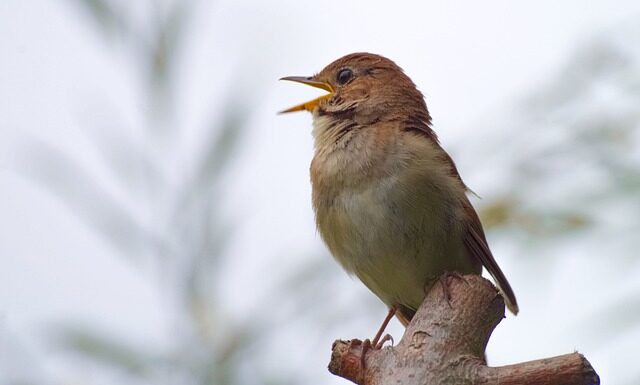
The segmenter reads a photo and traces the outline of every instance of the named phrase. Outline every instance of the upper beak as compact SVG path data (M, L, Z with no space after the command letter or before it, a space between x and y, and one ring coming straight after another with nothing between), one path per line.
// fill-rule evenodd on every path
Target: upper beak
M300 104L295 106L279 112L280 113L285 113L306 110L312 112L314 108L318 105L320 101L329 98L333 94L333 89L330 84L314 80L310 77L292 76L280 78L280 80L285 80L302 83L307 85L325 90L329 92L329 94L321 96L305 103Z

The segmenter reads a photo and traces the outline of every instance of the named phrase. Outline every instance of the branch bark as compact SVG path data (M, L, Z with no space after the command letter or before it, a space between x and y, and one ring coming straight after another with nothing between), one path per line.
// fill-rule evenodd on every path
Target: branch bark
M393 384L402 385L462 385L466 384L483 385L599 385L599 377L583 355L576 353L500 367L488 367L483 356L491 333L504 316L504 301L498 291L488 280L476 275L468 275L461 278L450 276L446 280L450 297L449 301L444 297L442 286L436 283L428 293L423 303L406 330L398 345L377 350L367 350L363 360L362 343L357 340L346 341L338 340L333 344L329 371L360 385Z

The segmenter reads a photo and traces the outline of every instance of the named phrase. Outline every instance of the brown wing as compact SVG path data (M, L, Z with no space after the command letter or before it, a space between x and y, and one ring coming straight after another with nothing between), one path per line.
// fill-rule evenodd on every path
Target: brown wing
M464 210L469 219L469 227L466 235L464 239L465 246L471 255L478 259L494 279L498 287L502 293L507 307L516 316L519 310L515 295L507 279L495 260L489 248L479 219L476 212L468 201L466 200Z
M469 221L468 229L464 239L464 243L470 255L478 259L491 275L502 293L507 307L516 316L519 310L515 295L507 279L494 258L490 250L479 218L476 212L466 197L465 198L463 204L465 214ZM467 191L473 193L463 182L451 157L443 150L443 158L444 162L450 165L450 172L463 186Z
M481 223L477 214L467 198L465 197L463 203L464 212L468 219L469 224L467 232L464 238L464 244L470 255L477 259L488 271L495 281L498 287L502 293L507 307L516 316L519 310L514 293L507 279L495 260L489 248ZM465 190L475 195L476 194L465 185L451 157L441 147L436 135L430 127L430 117L428 121L423 121L419 119L408 122L405 131L412 131L423 137L431 141L441 150L439 159L449 166L450 175L458 180ZM397 317L404 323L412 318L411 311L401 312L401 315Z

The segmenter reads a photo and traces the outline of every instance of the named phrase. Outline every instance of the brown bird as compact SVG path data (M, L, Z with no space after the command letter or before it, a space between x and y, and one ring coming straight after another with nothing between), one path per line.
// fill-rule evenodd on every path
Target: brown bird
M348 273L354 274L391 309L373 341L373 346L377 346L382 332L394 313L405 327L424 299L426 291L444 274L481 274L483 265L493 277L502 293L511 312L517 314L518 306L512 289L489 249L480 220L466 194L470 191L462 180L451 157L443 150L431 125L431 117L422 94L408 76L393 61L378 55L367 53L354 53L338 59L312 77L286 77L281 79L298 82L326 90L328 94L283 111L288 112L307 110L312 113L315 154L311 163L312 198L317 227L330 252Z

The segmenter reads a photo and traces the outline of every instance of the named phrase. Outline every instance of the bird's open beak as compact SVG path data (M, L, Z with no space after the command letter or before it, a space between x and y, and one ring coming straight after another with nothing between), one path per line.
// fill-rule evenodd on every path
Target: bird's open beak
M328 98L332 96L333 90L330 84L323 82L312 80L312 77L291 76L280 78L280 80L286 80L290 81L297 82L308 85L325 90L329 92L329 94L324 95L312 100L295 106L279 112L282 113L286 113L306 110L312 112L317 105L318 105L320 101Z

